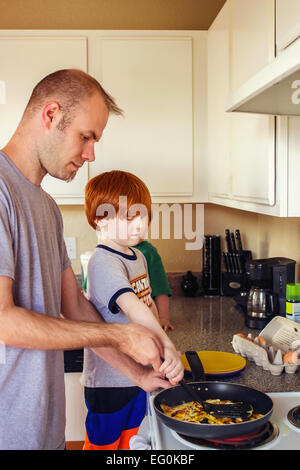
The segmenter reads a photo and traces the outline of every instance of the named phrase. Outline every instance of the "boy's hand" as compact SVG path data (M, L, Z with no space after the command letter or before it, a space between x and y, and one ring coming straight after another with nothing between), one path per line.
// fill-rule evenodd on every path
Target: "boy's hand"
M171 324L169 319L167 318L160 317L159 320L160 324L165 332L169 330L167 329L174 330L174 328L172 324Z
M184 372L184 367L180 359L180 352L173 348L169 347L165 347L164 352L164 361L159 370L159 372L163 372L166 376L172 385L176 385L183 378Z
M137 385L141 388L147 392L151 392L156 390L160 388L167 389L173 386L172 385L169 381L168 382L165 378L164 374L158 372L151 368L147 368L143 367L143 369L141 373L139 378L139 382L136 381Z

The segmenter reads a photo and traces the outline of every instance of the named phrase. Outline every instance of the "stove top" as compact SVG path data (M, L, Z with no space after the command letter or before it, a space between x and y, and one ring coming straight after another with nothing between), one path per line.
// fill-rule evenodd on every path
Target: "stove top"
M179 434L169 428L159 420L155 412L153 406L153 396L150 397L149 404L149 420L151 435L152 449L157 450L189 450L194 449L202 450L244 449L267 450L300 450L300 421L298 423L300 402L300 392L281 392L279 393L268 393L274 404L274 410L268 423L251 435L243 436L240 438L214 441L205 439L199 439Z
M213 439L204 439L196 438L179 434L171 430L172 435L179 441L189 446L192 445L194 449L205 447L209 449L230 450L234 450L257 449L262 446L264 447L278 438L279 434L278 427L270 422L268 422L253 433L235 438L211 440Z
M295 407L291 409L288 413L287 418L289 422L290 423L297 428L297 432L299 430L300 433L300 406L295 406Z

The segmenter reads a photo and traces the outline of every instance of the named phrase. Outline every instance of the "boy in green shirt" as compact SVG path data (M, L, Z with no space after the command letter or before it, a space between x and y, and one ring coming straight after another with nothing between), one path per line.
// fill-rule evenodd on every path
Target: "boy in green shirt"
M144 240L134 247L141 251L145 257L147 262L149 276L152 292L152 296L157 307L160 323L165 332L169 329L173 330L174 328L170 322L169 302L169 298L172 294L161 258L157 250L150 242Z

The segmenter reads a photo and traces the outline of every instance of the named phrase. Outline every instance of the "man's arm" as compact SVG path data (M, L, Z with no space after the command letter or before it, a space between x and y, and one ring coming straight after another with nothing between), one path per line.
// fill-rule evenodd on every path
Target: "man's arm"
M84 345L91 346L109 346L113 343L112 332L108 325L96 323L80 322L56 318L17 306L14 303L12 292L12 279L4 276L0 276L0 339L5 345L28 349L76 349ZM118 335L117 329L115 332Z
M19 307L14 304L12 292L12 278L0 276L0 339L5 345L27 349L76 349L84 347L111 347L126 351L130 355L139 362L144 365L152 364L157 371L161 363L160 358L160 344L153 334L145 329L141 330L129 328L131 325L106 324L98 317L96 321L77 321L81 302L71 301L72 306L77 305L73 312L75 319L56 318ZM69 294L75 298L79 299L83 298L86 305L87 301L80 294L77 284L69 288L64 284L73 276L76 284L75 277L71 268L69 268L63 272L63 291L68 290ZM96 320L96 311L93 318Z
M154 370L144 367L127 355L116 349L111 347L104 347L102 348L92 348L94 352L113 367L133 381L137 385L147 391L152 391L158 388L167 388L171 386L170 382L163 379L164 375ZM62 312L65 317L76 320L83 320L103 323L102 317L89 301L85 298L78 287L77 282L72 269L69 268L63 272L62 285ZM130 332L135 325L121 325L130 327ZM124 335L127 334L124 329ZM161 364L160 359L158 365Z
M145 389L142 384L151 376L150 371L140 366L138 362L145 365L152 364L154 368L157 372L161 364L162 348L156 336L149 330L145 328L140 329L136 329L137 324L122 324L121 327L123 334L117 348L113 347L93 348L93 351L112 366L128 377L135 383ZM87 300L78 287L72 268L68 268L63 272L62 285L62 314L67 318L74 320L81 320L95 322L99 322L105 324L101 316L91 303ZM164 380L158 385L163 388L167 388L170 384ZM156 383L160 375L152 375ZM144 354L150 355L151 359L147 358L143 358Z

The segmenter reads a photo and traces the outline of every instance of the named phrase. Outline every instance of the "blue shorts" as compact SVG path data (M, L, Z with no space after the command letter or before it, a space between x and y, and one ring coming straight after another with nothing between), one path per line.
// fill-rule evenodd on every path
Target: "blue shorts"
M137 433L140 425L146 413L146 392L138 387L91 388L85 387L85 401L88 411L86 419L86 438L84 448L86 450L104 450L129 449L129 441L131 437Z

